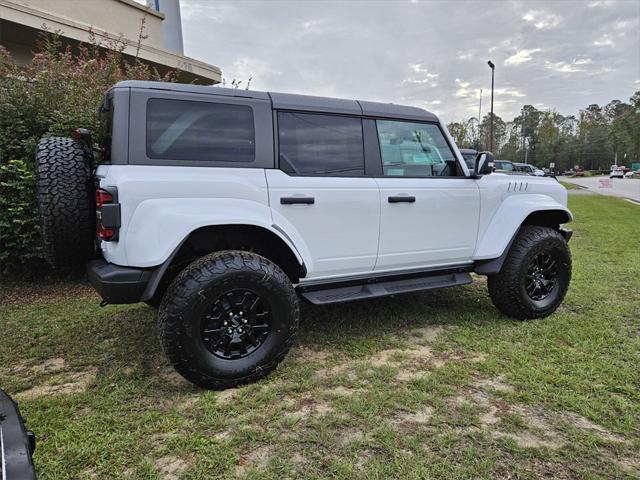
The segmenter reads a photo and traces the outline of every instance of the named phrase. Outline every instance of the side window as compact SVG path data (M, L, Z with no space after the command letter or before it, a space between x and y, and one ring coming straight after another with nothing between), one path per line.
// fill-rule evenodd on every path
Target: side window
M398 121L376 120L383 164L383 175L388 176L424 177L439 176L456 176L456 160L440 129L435 124L417 123Z
M362 122L360 118L328 115L285 112L278 112L279 161L280 169L289 174L306 175L321 175L360 176L364 175L364 163Z
M148 158L199 161L253 162L255 158L255 138L253 112L249 106L206 102L162 99L150 99L147 103L146 130L146 149Z

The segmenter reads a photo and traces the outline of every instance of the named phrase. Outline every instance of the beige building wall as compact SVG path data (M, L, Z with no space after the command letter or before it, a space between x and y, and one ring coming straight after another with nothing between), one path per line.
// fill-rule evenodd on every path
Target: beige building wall
M63 38L73 42L89 42L92 31L99 39L122 40L126 43L124 54L133 58L136 54L141 60L161 70L176 69L181 71L181 80L199 83L220 83L222 73L218 67L168 51L164 47L163 26L164 14L131 0L0 0L0 43L8 49L16 60L20 62L28 61L35 46L39 30L45 25L49 31L61 31ZM143 19L144 21L144 37L139 48L138 40Z

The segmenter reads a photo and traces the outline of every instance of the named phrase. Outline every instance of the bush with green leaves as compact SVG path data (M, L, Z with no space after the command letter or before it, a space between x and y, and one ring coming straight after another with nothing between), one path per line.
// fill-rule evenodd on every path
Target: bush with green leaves
M63 48L60 38L54 34L44 33L31 62L26 65L18 65L0 44L0 274L23 274L46 267L40 258L40 243L37 206L35 195L35 147L42 136L69 136L75 128L82 127L99 133L97 111L105 91L118 81L128 79L172 81L177 77L174 71L164 75L135 59L129 62L122 53L125 44L118 41L99 42L93 36L91 44Z

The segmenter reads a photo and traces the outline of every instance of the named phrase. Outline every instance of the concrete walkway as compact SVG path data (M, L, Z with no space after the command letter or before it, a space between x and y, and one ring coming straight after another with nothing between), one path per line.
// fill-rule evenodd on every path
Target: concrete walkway
M610 179L606 176L598 176L596 177L577 177L573 178L567 177L558 177L558 180L568 183L572 183L586 188L590 191L599 194L631 199L640 203L640 179L620 179L618 178Z

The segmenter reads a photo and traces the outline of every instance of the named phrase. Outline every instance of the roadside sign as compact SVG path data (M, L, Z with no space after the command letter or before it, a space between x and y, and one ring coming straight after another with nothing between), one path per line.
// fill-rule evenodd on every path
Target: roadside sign
M549 167L551 169L555 168L555 162L550 162Z

